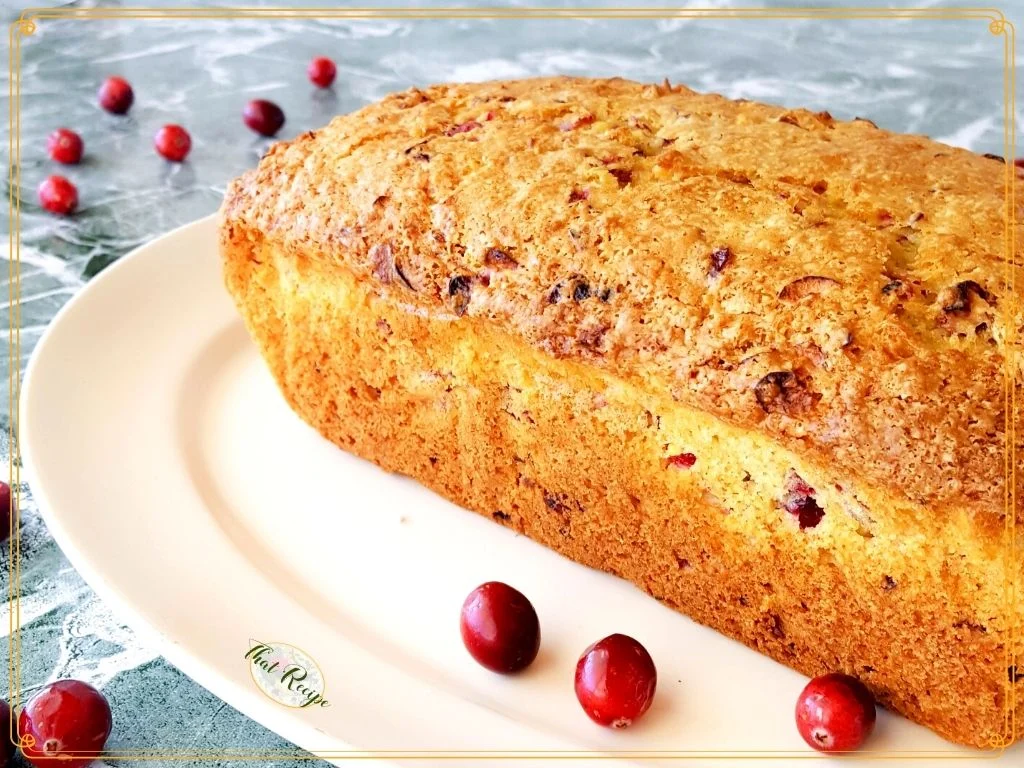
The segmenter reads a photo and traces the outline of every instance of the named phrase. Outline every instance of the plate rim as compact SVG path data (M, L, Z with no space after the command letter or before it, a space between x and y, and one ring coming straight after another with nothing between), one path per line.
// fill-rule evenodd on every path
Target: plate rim
M25 407L32 395L40 361L68 315L76 311L94 287L113 279L137 259L145 257L148 250L160 243L190 231L213 226L219 218L219 213L213 213L174 228L149 240L126 253L89 280L54 314L35 345L18 384L18 412L14 416L14 442L24 475L22 481L29 486L39 514L58 547L82 579L141 640L194 682L234 708L261 727L290 742L295 750L294 757L302 758L313 753L299 746L296 739L266 725L239 701L248 701L250 697L232 695L232 684L214 667L205 662L200 655L173 641L156 628L119 588L94 566L91 559L79 546L54 509L46 484L41 482L33 441L24 437L30 433L31 409ZM15 570L15 557L13 552L9 560L11 572ZM15 599L20 601L20 589L14 589ZM294 756L282 754L279 759L289 759ZM347 749L357 751L351 744L345 744ZM21 537L18 525L15 535ZM20 560L20 545L16 549ZM20 624L14 630L20 633Z
M126 593L116 580L105 577L102 561L78 544L48 486L41 478L46 474L31 435L33 431L32 407L43 361L51 358L49 350L57 336L67 329L69 318L109 282L147 258L158 262L167 257L162 249L179 237L197 233L211 237L210 250L216 250L216 224L220 214L214 213L170 230L134 248L95 276L58 310L36 343L19 385L15 435L25 483L30 486L39 514L61 551L85 582L140 639L193 681L265 729L291 743L291 751L274 756L265 753L239 754L231 759L308 759L309 754L324 761L342 764L371 755L378 765L397 766L409 755L430 757L415 760L415 765L434 764L446 754L461 752L472 754L483 750L406 749L402 750L365 749L340 736L337 730L324 730L311 721L303 723L300 718L283 716L276 709L280 705L239 684L216 662L209 662L202 652L186 642L179 643L159 629L159 622L148 617L149 610ZM489 711L476 702L463 700L462 713L477 723L494 723L497 716L509 724L517 722L506 713ZM368 661L378 670L392 671L402 682L428 684L394 661L368 652ZM327 630L356 653L367 653L357 640L332 627ZM331 742L328 749L302 746L325 740ZM564 737L547 735L547 741L566 745ZM299 606L300 615L315 620L308 610ZM622 765L626 759L615 755L611 765ZM588 750L584 754L603 754L607 750ZM273 581L263 575L263 584L274 586ZM168 757L181 755L171 751L162 753ZM106 752L116 760L117 749ZM437 691L438 696L451 696L450 692ZM160 760L160 752L147 757ZM213 521L220 530L221 520Z
M37 341L18 384L17 412L13 415L15 449L40 514L54 540L77 572L141 640L196 683L269 731L292 743L296 752L269 759L308 758L309 753L328 762L338 752L349 752L352 756L332 759L346 761L368 753L334 733L323 735L340 746L338 750L323 750L325 754L300 746L317 728L310 724L304 726L293 718L274 718L268 726L268 719L257 714L263 708L251 706L257 700L220 669L187 644L176 642L157 627L116 582L106 577L103 570L77 541L56 510L48 485L40 481L40 464L34 441L28 438L33 425L31 404L42 360L68 320L92 294L141 259L148 257L160 260L162 256L160 245L188 233L209 229L211 237L216 238L215 225L220 215L215 213L177 227L134 248L86 283L56 312ZM635 754L635 750L580 749L580 755L610 757L612 764L629 761L627 754ZM789 760L797 755L792 752L776 751L765 755L761 760ZM378 658L379 663L393 665L404 677L410 674L400 666ZM747 762L734 751L730 750L721 756ZM998 756L981 752L976 755L983 760ZM388 758L376 757L387 765L397 764ZM693 760L703 753L691 752ZM565 742L560 734L555 741ZM14 558L12 553L11 568L13 572Z

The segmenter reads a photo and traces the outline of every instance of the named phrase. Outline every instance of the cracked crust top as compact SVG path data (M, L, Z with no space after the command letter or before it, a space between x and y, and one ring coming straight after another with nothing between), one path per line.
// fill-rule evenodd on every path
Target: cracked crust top
M697 94L684 87L643 85L623 80L548 79L412 88L271 149L259 166L230 185L222 213L226 228L243 227L304 256L342 264L399 303L455 322L482 317L558 357L575 358L738 425L763 431L804 456L933 509L964 508L994 531L1004 518L1005 370L1020 390L1019 357L1010 353L1015 330L1024 324L1010 287L1022 257L1006 262L1005 191L1013 170L1001 162L915 136L891 134L864 119L841 123L828 115Z

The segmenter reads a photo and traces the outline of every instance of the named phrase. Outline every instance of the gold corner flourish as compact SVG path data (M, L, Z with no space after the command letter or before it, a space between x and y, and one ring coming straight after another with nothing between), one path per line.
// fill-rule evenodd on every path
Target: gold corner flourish
M17 29L20 35L25 37L32 36L37 30L37 24L32 18L22 18L17 23Z

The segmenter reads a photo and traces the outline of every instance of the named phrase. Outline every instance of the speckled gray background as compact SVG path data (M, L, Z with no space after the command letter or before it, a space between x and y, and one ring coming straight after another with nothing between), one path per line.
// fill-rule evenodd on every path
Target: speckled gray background
M828 111L837 117L866 116L888 129L921 133L981 152L1003 153L1002 39L991 36L985 22L942 21L660 20L240 20L73 20L44 22L23 44L21 74L21 367L53 314L93 276L131 249L168 230L215 211L227 179L255 164L268 142L254 137L240 122L241 106L252 97L276 100L288 115L281 138L288 138L394 90L432 82L555 73L624 76L642 80L672 79L700 90ZM29 489L22 486L21 679L26 688L61 677L78 677L101 687L113 703L115 727L109 747L118 750L291 749L288 744L227 706L158 657L98 599L67 562L41 523ZM56 219L37 208L35 188L53 171L67 174L80 188L80 211L70 219ZM58 126L69 126L83 135L87 154L81 166L59 169L45 156L45 135ZM167 164L152 151L152 134L168 121L184 124L193 136L193 151L183 165ZM95 92L104 76L121 74L133 84L137 100L128 117L107 116L95 104ZM340 73L332 90L319 92L305 81L305 64L316 54L335 58ZM1 400L4 405L0 465L8 461L8 361L4 355ZM0 587L6 594L9 563L7 545L0 548ZM1020 17L1020 1L1000 4L1010 18ZM21 11L6 2L0 15L7 24ZM0 614L0 634L8 634L8 606ZM2 323L6 331L12 314L5 299ZM0 644L0 665L6 666L9 644ZM701 6L755 5L706 1ZM311 762L292 760L276 765L310 766ZM10 261L4 236L2 259Z

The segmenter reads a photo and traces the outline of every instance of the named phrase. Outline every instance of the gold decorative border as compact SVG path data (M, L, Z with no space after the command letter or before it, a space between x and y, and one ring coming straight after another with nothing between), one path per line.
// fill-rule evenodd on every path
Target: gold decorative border
M9 339L10 439L9 472L13 503L9 564L9 678L12 712L20 707L20 557L20 445L18 441L18 411L20 388L20 211L21 203L20 144L21 40L35 33L38 21L54 19L223 19L246 18L296 19L309 18L356 19L382 18L401 19L457 18L462 19L664 19L668 18L731 19L889 20L903 19L987 21L990 34L1004 39L1004 101L1005 213L1004 250L1012 316L1016 317L1018 300L1012 263L1016 248L1015 155L1015 27L998 8L948 8L681 8L663 7L641 8L245 8L27 8L9 28L10 167L9 172L10 234L9 287L10 315ZM236 759L304 760L325 759L422 759L471 760L520 759L563 760L734 759L803 760L828 758L816 752L759 752L747 750L686 752L658 751L547 751L341 751L315 752L282 750L174 753L135 751L84 753L69 757L100 757L108 761L140 759L216 761ZM1006 357L1004 390L1008 437L1004 448L1006 532L1010 565L1017 562L1015 519L1017 480L1014 454L1017 408L1013 354ZM1005 736L988 751L976 752L915 751L863 751L858 759L954 760L999 757L1012 740L1016 719L1016 689L1007 676L1004 703ZM1010 619L1005 665L1024 669L1024 658L1016 659L1017 619L1015 615L1016 577L1007 577L1006 592ZM1018 350L1018 329L1014 328L1007 346ZM18 737L13 722L8 737L17 745Z

